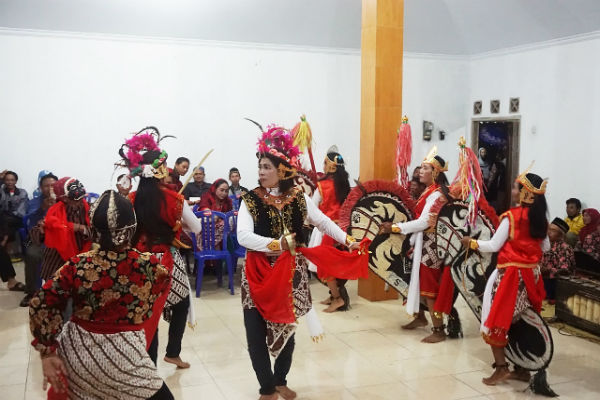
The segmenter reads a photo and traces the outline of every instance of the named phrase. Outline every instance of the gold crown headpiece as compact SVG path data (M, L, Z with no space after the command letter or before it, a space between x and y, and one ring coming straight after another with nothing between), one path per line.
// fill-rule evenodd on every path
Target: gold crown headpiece
M438 155L437 150L437 146L434 145L427 155L426 156L423 161L424 162L432 165L435 171L439 173L448 171L448 162L444 162L443 166L441 163L436 157Z
M548 181L547 178L543 180L539 187L537 187L531 183L527 176L533 166L535 161L532 161L528 168L519 175L515 180L520 183L525 189L531 193L541 195L545 194Z

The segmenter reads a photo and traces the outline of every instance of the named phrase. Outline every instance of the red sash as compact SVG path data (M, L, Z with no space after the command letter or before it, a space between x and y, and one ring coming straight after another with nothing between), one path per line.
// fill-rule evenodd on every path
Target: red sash
M292 283L296 265L295 259L290 252L286 251L280 255L272 267L269 262L265 253L261 252L247 251L245 274L249 284L250 294L257 309L266 320L278 323L292 323L296 321L294 310L292 292ZM295 250L303 255L310 261L316 265L321 273L326 276L333 276L343 279L355 279L368 277L368 268L369 254L367 250L370 243L370 239L365 239L361 244L361 250L355 250L351 253L338 250L330 246L323 245L312 248L301 247Z

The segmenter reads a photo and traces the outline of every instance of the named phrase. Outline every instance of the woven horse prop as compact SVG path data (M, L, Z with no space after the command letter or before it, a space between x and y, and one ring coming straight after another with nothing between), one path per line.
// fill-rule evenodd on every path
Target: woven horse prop
M493 253L472 253L467 257L459 240L464 236L468 236L481 240L488 240L493 236L495 215L489 217L483 211L479 210L475 225L469 227L466 223L468 208L468 203L456 200L443 206L439 212L436 225L436 243L440 257L444 257L444 265L451 266L451 274L457 289L471 309L479 321L481 318L482 302L487 280L496 267L497 254ZM514 321L509 331L509 341L505 349L505 356L517 366L530 371L537 371L530 384L532 391L536 393L552 397L556 395L549 387L546 381L546 369L552 359L553 353L553 342L550 330L541 316L529 307L520 316L518 320Z
M382 222L405 222L413 219L413 213L414 203L406 189L393 182L373 180L359 184L351 190L340 211L340 226L349 234L359 241L366 237L372 240L370 247L369 268L406 299L410 278L411 261L402 255L405 244L405 235L378 235L379 227Z

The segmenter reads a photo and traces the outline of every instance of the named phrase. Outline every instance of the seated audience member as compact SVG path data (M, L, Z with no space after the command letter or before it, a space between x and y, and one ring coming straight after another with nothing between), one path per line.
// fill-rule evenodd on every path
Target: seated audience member
M241 176L239 171L236 167L232 167L229 172L229 179L231 183L229 190L229 196L235 196L238 198L245 193L249 191L246 188L240 185Z
M16 274L11 259L6 248L8 241L9 232L6 221L3 215L0 214L0 276L3 282L7 283L7 286L10 291L22 291L26 288L24 284L16 280Z
M415 200L419 199L419 198L425 189L425 184L421 183L419 178L413 178L410 182L410 193L411 197Z
M4 222L5 223L9 242L14 240L16 230L22 226L23 218L26 214L28 202L28 194L23 188L17 188L18 176L14 171L3 171L0 175L0 179L4 183L0 191L0 212L3 216Z
M188 183L188 184L184 190L183 195L190 205L200 204L200 200L204 193L208 192L212 184L205 182L205 171L204 167L200 166L194 171L193 178L193 182Z
M31 198L32 199L42 196L40 188L41 186L41 179L45 176L52 173L51 171L47 170L43 170L38 173L38 181L37 179L38 186L34 191Z
M42 263L41 274L42 279L49 280L60 267L73 256L89 250L91 246L89 226L89 206L85 199L86 192L82 183L75 178L64 177L54 183L53 189L57 202L48 209L44 221L44 242L45 246Z
M209 210L227 213L233 209L232 200L228 197L229 185L225 179L218 179L211 185L210 190L203 195L199 206L199 210ZM215 243L219 243L221 246L224 230L224 221L219 220L215 225Z
M172 178L173 182L171 183L175 184L177 193L183 187L183 183L180 181L180 177L183 177L188 172L189 168L189 159L185 157L180 157L176 159L175 165L173 169L169 169L169 174Z
M131 179L127 174L121 174L117 179L116 187L118 192L118 193L127 198L132 188L132 184Z
M228 197L229 189L229 185L225 179L219 179L211 185L210 190L203 195L199 207L200 210L211 210L225 213L232 210L232 200Z
M583 219L585 223L584 227L580 230L579 237L579 241L575 249L576 261L578 269L591 270L600 273L600 214L596 209L588 208L583 211Z
M573 248L564 241L564 237L569 228L565 221L556 217L548 227L548 235L551 245L551 249L544 253L540 263L540 268L543 279L546 292L546 297L552 304L555 300L556 280L556 275L567 275L574 271L575 263L575 258Z
M25 296L20 303L20 307L27 307L31 298L39 288L40 274L40 267L42 262L44 247L44 219L47 212L50 207L55 204L56 200L53 190L53 186L58 178L49 171L41 171L47 173L39 179L39 190L40 195L29 201L27 226L28 238L25 249L24 259L25 263Z
M581 213L581 202L576 198L569 198L566 202L566 209L567 217L563 220L569 225L569 231L566 236L565 241L574 247L577 242L579 233L581 229L584 226L583 217Z

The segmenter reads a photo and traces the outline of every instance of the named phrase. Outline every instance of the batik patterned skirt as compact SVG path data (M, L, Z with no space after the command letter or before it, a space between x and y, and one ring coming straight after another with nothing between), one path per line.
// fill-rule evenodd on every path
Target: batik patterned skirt
M110 399L129 400L139 400L149 398L159 390L163 383L154 364L146 351L146 339L143 331L128 331L111 334L92 333L73 322L69 321L64 326L59 338L59 354L65 364L68 374L68 381L69 399L86 400Z

